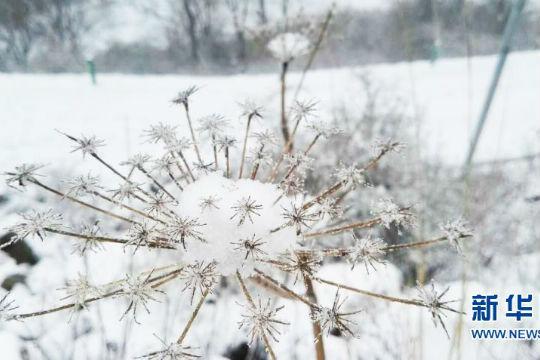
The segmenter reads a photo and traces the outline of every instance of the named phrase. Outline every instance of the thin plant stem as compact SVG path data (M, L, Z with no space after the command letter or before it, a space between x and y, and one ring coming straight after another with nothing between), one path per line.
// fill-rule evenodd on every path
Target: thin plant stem
M306 76L312 65L318 52L325 37L330 23L333 16L333 11L334 11L333 7L329 10L321 27L321 30L317 39L314 46L311 51L307 62L302 71L301 77L298 85L295 91L293 99L296 100L299 94L299 93L303 86ZM294 137L294 131L293 134Z
M323 337L322 330L321 326L319 322L315 320L315 316L316 307L310 307L310 312L312 319L312 327L313 335L315 339L315 351L317 360L325 360L325 354ZM317 299L315 291L313 285L312 280L305 274L303 274L303 278L306 289L306 294L313 303L317 303Z
M369 228L374 226L380 224L381 221L380 216L372 219L361 221L359 221L344 225L325 229L319 231L308 233L304 235L307 238L312 237L316 237L324 235L333 235L341 233L348 230L365 228Z
M42 183L33 177L32 179L27 180L30 182L46 190L63 198L65 198L84 207L86 207L98 212L99 212L116 219L131 223L138 223L137 221L123 217L123 216L113 213L90 204L54 189Z
M212 141L214 157L214 169L217 170L219 169L218 158L218 153L216 143L216 139L214 134L212 134Z
M248 139L251 122L254 115L253 114L249 114L247 120L246 128L243 145L241 159L238 178L242 178L245 159L247 147L247 141Z
M258 170L260 166L258 161L253 166L253 168L251 174L251 179L254 180L256 179ZM262 153L264 149L265 145L263 144L258 151L258 155L259 157Z
M385 295L353 287L335 282L328 280L322 279L314 276L313 280L322 283L343 289L349 290L349 291L364 295L392 302L422 307L428 308L430 307L422 302L423 301L413 299L401 298ZM461 312L451 308L447 306L440 306L441 309L447 310L455 313L462 314Z
M178 344L181 344L184 340L188 333L201 308L204 303L205 300L211 289L207 288L202 295L193 312L189 320L185 326L182 332L177 341Z
M229 178L230 178L230 159L229 148L227 145L225 148L226 167L226 177Z
M100 242L105 242L121 244L127 245L129 241L125 239L114 238L101 236L91 236L77 233L49 228L45 228L45 231L56 234L87 240L94 240ZM152 248L168 249L172 250L176 249L173 247L165 244L155 243L151 243L147 244L138 245L134 244L134 246L142 246Z
M97 191L93 191L89 193L111 203L133 212L139 215L152 220L155 221L165 224L165 222L150 215L140 210L134 208L121 202L107 196Z
M194 181L196 180L183 153L184 152L178 151L178 155L179 155L190 176L193 182Z
M174 196L168 191L166 190L164 186L160 183L145 169L141 166L137 166L137 169L140 171L149 179L170 198L176 202L178 202Z
M252 308L255 309L256 307L255 303L252 297L248 291L239 271L236 271L236 276L239 283L242 291L247 300ZM261 336L265 345L265 349L272 360L276 360L276 357L269 340L265 332L266 331L261 331Z
M281 64L280 87L280 99L281 121L281 129L285 144L289 144L285 150L289 153L292 149L294 144L291 140L288 126L287 122L286 105L286 77L289 65L289 61L286 61Z
M25 313L19 314L15 314L10 318L13 320L18 320L35 317L46 315L57 312L72 308L78 304L76 303L71 303L35 312ZM117 295L122 295L122 289L116 289L118 290L110 291L103 295L90 298L85 300L85 304L91 303ZM155 282L167 278L171 281L178 276L182 269L177 269L166 274L160 275L155 277L148 280L150 282ZM166 282L159 282L159 286L163 285ZM177 276L172 277L173 274ZM155 289L154 285L151 286ZM117 283L121 283L118 280Z
M193 147L196 154L198 160L200 164L204 164L203 163L199 150L196 137L195 134L192 124L189 108L189 105L186 103L184 103L184 107L189 128L193 143Z

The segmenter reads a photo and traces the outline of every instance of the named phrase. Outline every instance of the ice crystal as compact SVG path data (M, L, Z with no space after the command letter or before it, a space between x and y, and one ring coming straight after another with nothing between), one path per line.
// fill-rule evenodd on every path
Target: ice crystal
M151 223L147 221L144 221L140 223L133 223L130 227L128 235L129 239L126 245L130 245L134 246L134 252L138 250L142 246L148 246L156 242L160 234L157 230L156 225Z
M317 220L317 215L313 213L308 209L304 209L301 205L300 207L293 203L292 202L288 208L283 208L282 216L287 222L287 224L290 224L295 227L297 235L300 235L303 231L304 228L311 228L312 224Z
M221 135L225 130L228 124L228 122L222 115L213 114L206 116L199 119L200 125L198 129L199 131L207 133L211 137L216 137Z
M156 125L151 125L149 129L145 131L145 135L150 143L155 143L160 142L169 143L174 140L177 127L167 124L159 123Z

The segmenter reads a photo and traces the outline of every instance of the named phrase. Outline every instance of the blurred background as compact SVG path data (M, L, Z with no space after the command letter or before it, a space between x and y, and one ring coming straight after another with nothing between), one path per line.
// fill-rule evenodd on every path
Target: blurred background
M223 114L241 128L239 102L249 98L265 105L265 125L279 129L280 63L271 57L266 45L277 34L287 31L302 32L318 50L293 62L288 77L288 99L317 99L318 116L345 128L345 140L330 141L315 151L317 170L310 174L308 190L320 189L339 162L358 163L369 158L371 144L377 139L391 138L408 144L404 152L377 167L369 176L371 186L353 195L352 219L367 214L374 199L389 195L402 205L414 205L420 225L410 231L381 230L379 235L391 244L437 237L440 223L463 216L474 230L474 239L466 242L461 255L447 247L410 251L392 257L386 266L369 273L340 262L326 263L321 270L327 277L346 278L364 288L386 294L416 297L415 284L436 280L468 315L447 318L451 339L433 325L428 313L394 304L373 304L371 299L349 297L368 312L360 321L361 338L352 340L335 333L328 338L328 359L540 359L540 346L534 341L503 342L472 340L468 328L481 326L470 321L470 297L477 293L533 293L536 309L540 310L540 128L540 1L494 0L151 0L0 0L0 170L6 171L23 162L46 164L47 180L61 188L65 177L94 171L105 181L116 181L90 161L70 152L72 147L55 129L78 135L95 135L107 142L103 152L114 165L139 151L150 151L139 134L157 121L181 125L182 113L169 102L177 92L191 85L201 86L191 106L195 118L214 113ZM170 294L137 324L132 321L119 322L125 303L104 302L68 322L66 313L19 323L0 323L1 359L130 359L160 345L153 333L165 340L176 337L179 325L189 316L189 302L179 290ZM119 247L82 257L72 254L72 243L52 237L44 242L24 241L0 251L0 284L25 312L56 305L63 295L56 290L81 273L89 273L98 284L120 278L124 273L165 261L163 254L153 253L131 258ZM190 337L212 359L265 359L264 351L258 343L249 350L243 333L238 330L238 295L225 281L211 300ZM0 242L7 242L14 235L5 229L18 220L17 213L30 209L60 208L70 223L79 225L86 212L29 187L23 194L1 184L0 189ZM311 331L305 308L290 303L286 314L296 324L284 334L276 350L280 359L313 359ZM498 321L489 326L540 328L539 312L521 323ZM335 290L316 288L322 301L331 302Z

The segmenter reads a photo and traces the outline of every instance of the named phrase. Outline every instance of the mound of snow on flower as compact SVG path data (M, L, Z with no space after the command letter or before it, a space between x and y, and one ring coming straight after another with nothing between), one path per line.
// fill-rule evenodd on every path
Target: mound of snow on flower
M197 180L185 188L179 199L180 204L177 212L180 216L195 217L204 225L198 229L204 241L193 241L188 244L184 259L188 262L216 262L216 270L223 275L230 275L238 269L246 276L250 274L258 257L263 258L274 258L294 248L297 240L297 235L292 227L287 227L272 233L271 231L283 225L284 221L282 214L284 208L290 207L290 200L285 197L279 198L283 195L276 185L248 179L231 180L217 173L211 173ZM243 249L243 243L248 240L258 244L256 253L247 255L247 249ZM253 212L243 213L242 206L247 203L254 205Z

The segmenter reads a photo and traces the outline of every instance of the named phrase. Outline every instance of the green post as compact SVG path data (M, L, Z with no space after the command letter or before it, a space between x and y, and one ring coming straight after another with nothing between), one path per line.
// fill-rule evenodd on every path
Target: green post
M464 177L468 176L470 171L474 154L481 134L487 118L491 103L495 95L499 80L503 70L508 54L511 50L511 45L512 37L519 22L520 16L524 7L526 0L515 0L505 27L498 59L497 63L491 82L482 110L472 139L468 151L464 166Z
M96 85L97 81L96 80L96 71L95 64L93 60L87 60L86 62L87 70L89 74L93 85Z

